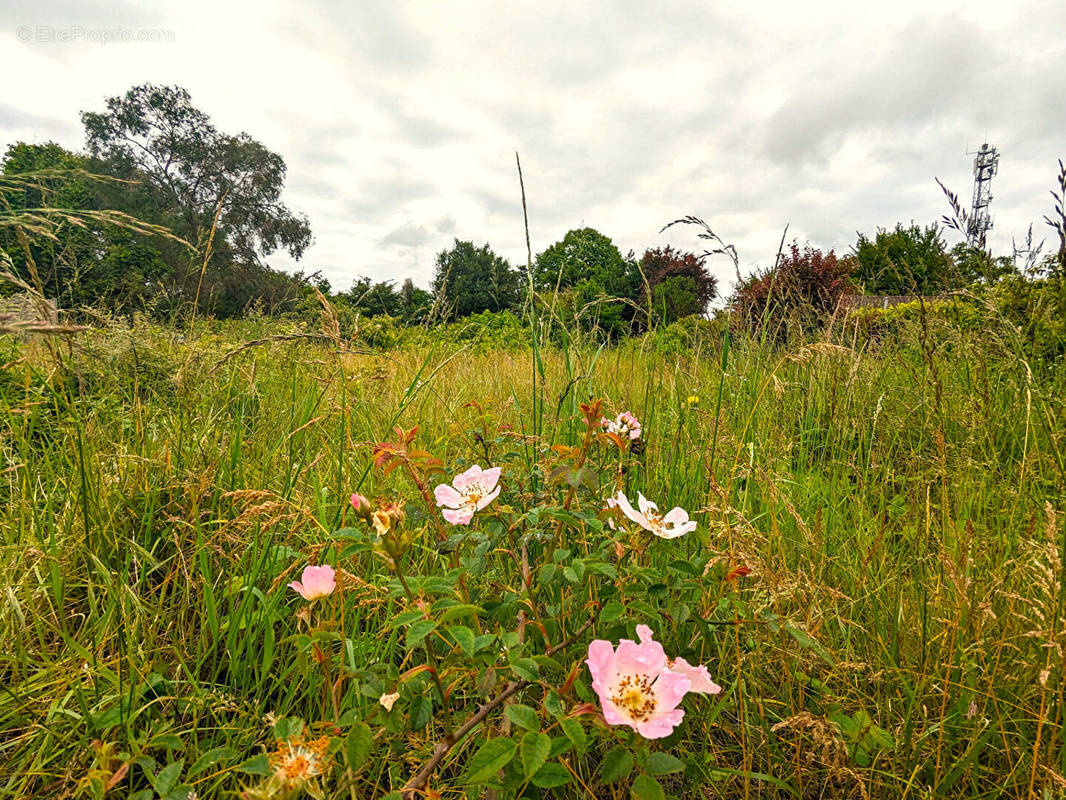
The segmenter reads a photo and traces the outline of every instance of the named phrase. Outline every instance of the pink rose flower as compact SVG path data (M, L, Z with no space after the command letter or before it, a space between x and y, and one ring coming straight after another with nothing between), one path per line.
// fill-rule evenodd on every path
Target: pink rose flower
M499 467L483 470L476 464L454 477L452 485L440 484L435 488L434 493L437 505L442 508L442 515L449 523L457 525L468 525L476 511L480 511L490 504L498 495L501 489L498 483L501 472Z
M623 492L619 491L615 498L618 506L627 518L660 538L669 539L676 538L693 531L697 528L697 522L689 519L688 513L680 507L675 507L664 515L659 512L656 504L648 500L638 491L638 500L639 512L634 509Z
M370 503L369 499L357 493L353 493L351 496L350 501L353 508L356 512L364 512L369 509Z
M652 639L652 630L647 625L637 625L639 644L627 639L620 640L616 651L607 640L595 640L590 643L587 663L593 679L592 685L600 699L604 717L608 724L629 726L646 739L667 737L682 720L685 712L677 706L693 684L685 674L671 670L662 645Z
M623 411L614 420L602 419L601 424L607 432L617 435L623 439L635 440L640 438L641 434L641 424L637 418L629 411Z
M336 586L334 569L329 565L309 566L303 570L300 581L292 581L287 586L300 594L305 600L312 601L325 597L332 593Z

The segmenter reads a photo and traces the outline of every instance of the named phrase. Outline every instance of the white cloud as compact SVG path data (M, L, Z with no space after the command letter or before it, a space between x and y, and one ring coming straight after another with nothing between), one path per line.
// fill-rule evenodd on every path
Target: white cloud
M900 0L888 8L834 0L809 3L755 0L736 5L689 0L667 4L523 2L496 5L468 2L244 3L162 0L139 4L14 0L0 8L0 73L9 76L0 110L0 142L56 140L70 148L82 146L78 111L101 108L105 99L143 81L182 84L223 131L247 131L287 159L287 203L310 217L316 240L298 267L322 272L342 290L358 275L430 283L435 253L456 237L489 243L514 263L525 263L525 244L513 151L522 153L534 250L542 249L579 224L594 225L625 250L665 244L699 249L694 231L681 227L659 235L663 223L690 212L704 217L752 265L772 260L783 228L822 247L848 248L857 230L937 219L947 208L932 178L937 175L966 198L970 191L970 150L986 137L1002 151L1000 173L993 185L993 246L1001 251L1044 213L1066 126L1066 5L1059 0L1024 0L1019 3ZM172 30L170 43L20 42L20 28L38 26ZM727 284L733 271L725 262L715 269ZM272 264L295 268L279 255Z

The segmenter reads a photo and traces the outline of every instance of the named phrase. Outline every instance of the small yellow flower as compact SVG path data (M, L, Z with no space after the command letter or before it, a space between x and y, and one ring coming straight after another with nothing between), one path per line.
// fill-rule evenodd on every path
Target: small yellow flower
M687 399L687 404L690 406L698 406L700 401L699 395L690 395Z

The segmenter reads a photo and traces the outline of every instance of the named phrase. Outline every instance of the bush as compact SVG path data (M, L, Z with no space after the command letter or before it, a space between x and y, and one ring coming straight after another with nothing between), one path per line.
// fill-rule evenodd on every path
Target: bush
M831 249L826 255L808 244L801 251L797 243L793 242L776 267L751 277L738 287L732 299L732 305L740 323L753 330L770 329L771 323L776 337L784 336L790 328L798 325L803 331L819 326L825 319L835 313L845 298L854 291L850 280L855 268L854 260L846 257L839 259Z

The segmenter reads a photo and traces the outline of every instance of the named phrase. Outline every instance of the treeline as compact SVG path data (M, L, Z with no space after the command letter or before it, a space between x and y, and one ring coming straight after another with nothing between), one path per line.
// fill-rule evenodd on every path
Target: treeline
M335 290L319 272L290 275L271 268L265 259L281 250L298 260L313 240L309 220L280 201L287 169L283 159L247 134L221 133L181 87L144 84L107 101L104 110L83 112L86 152L74 153L54 143L9 145L0 168L0 259L18 278L65 309L105 308L122 312L139 311L173 321L193 312L227 318L249 313L304 315L318 308L320 295L350 315L391 317L411 324L446 322L474 314L535 309L559 323L615 338L706 312L718 295L718 280L707 270L707 258L727 254L739 268L736 252L694 216L677 221L701 225L700 239L721 245L699 254L662 247L623 254L607 235L588 227L572 230L525 265L513 266L488 245L458 240L437 255L430 288L358 277L347 290ZM948 249L941 225L901 225L862 235L844 256L793 241L769 267L740 280L726 305L736 319L764 327L769 319L812 325L841 308L851 294L936 296L968 288L1014 283L1031 293L1050 283L1060 295L1066 255L1066 219L1062 212L1066 169L1060 169L1054 214L1044 219L1058 233L1059 250L1044 255L1032 241L1006 258L963 244ZM964 223L944 218L947 226L964 232Z

